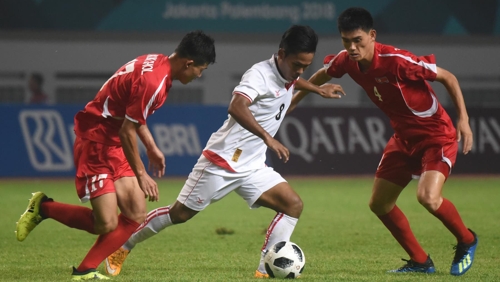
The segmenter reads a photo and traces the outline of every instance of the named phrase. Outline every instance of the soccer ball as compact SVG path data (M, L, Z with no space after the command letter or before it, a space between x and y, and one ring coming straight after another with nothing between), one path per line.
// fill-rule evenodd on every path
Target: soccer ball
M265 268L270 277L275 278L284 278L291 279L298 278L301 274L304 268L305 262L305 257L303 252L297 244L289 241L282 241L271 246L265 254L264 261Z

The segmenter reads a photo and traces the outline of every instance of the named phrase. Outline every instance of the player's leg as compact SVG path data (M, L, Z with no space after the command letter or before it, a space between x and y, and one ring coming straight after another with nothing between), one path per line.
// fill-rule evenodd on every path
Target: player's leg
M410 225L406 217L396 204L397 199L402 191L412 179L413 164L400 141L393 137L389 141L384 151L384 154L377 170L369 205L371 210L375 213L392 235L408 254L410 258L404 266L390 272L423 272L430 273L434 272L434 267L432 261L417 241L410 227Z
M81 165L89 171L99 171L102 166L111 173L100 173L92 178L92 184L88 186L89 196L92 205L95 218L95 229L100 235L77 269L78 272L83 273L89 269L94 269L108 256L119 248L130 236L145 219L146 211L146 206L144 195L141 190L134 174L128 163L121 147L96 144L98 150L87 153L96 155L95 160L91 166L83 164ZM117 213L118 205L122 211L121 215Z
M246 200L250 207L254 208L262 206L275 210L277 213L271 222L267 230L265 240L261 250L261 258L255 274L256 278L264 278L268 276L264 266L264 256L269 247L280 241L289 241L303 209L303 203L299 196L279 173L275 172L272 168L267 167L257 171L242 179L242 186L235 191Z
M469 270L473 262L478 240L476 234L466 227L453 203L447 199L442 197L442 189L455 160L458 145L454 142L441 147L434 147L427 149L424 155L422 166L423 172L418 184L417 195L418 200L428 211L439 219L452 234L456 237L457 241L456 249L450 272L453 275L462 275Z
M18 222L16 229L16 233L18 241L23 241L34 228L44 219L51 218L71 228L81 229L93 234L97 234L94 230L94 216L90 208L62 203L54 201L41 192L36 192L30 200L28 207ZM93 154L88 152L94 152L102 148L96 148L97 144L77 137L74 144L74 157L77 173L75 181L77 192L81 201L84 202L90 198L90 194L98 177L99 173L94 173L90 170L93 162L99 162L99 158L98 154Z
M93 208L96 220L96 230L102 234L98 238L80 265L77 270L80 274L90 269L94 269L107 257L118 249L133 233L145 218L146 212L146 204L144 198L144 194L140 188L136 178L134 177L122 177L114 182L116 193L109 193L90 200ZM121 212L118 216L117 209L119 205ZM106 267L107 272L111 271Z
M122 247L129 252L132 249L139 243L155 235L164 229L172 225L186 222L206 207L212 202L215 193L219 188L223 188L225 184L221 182L221 178L211 173L206 173L206 167L212 165L209 161L204 158L200 158L187 179L177 198L177 201L172 205L158 208L148 213L146 219Z
M287 182L282 182L264 193L262 195L257 201L256 204L267 207L276 211L277 213L269 225L267 229L265 240L261 250L261 256L258 267L255 274L255 277L260 278L267 278L268 276L266 269L265 271L264 258L265 254L271 246L280 241L289 241L303 209L303 203L299 196L291 187Z
M137 244L146 240L157 234L164 229L175 224L183 223L189 220L206 207L213 201L218 200L215 195L216 191L220 189L227 192L218 196L223 197L232 190L226 189L222 178L211 173L207 173L205 170L207 166L212 165L209 161L202 157L195 166L190 174L178 196L177 201L172 205L158 208L148 213L146 219L137 229L122 247L106 258L107 272L112 275L118 275L126 258L129 253Z
M390 272L423 272L430 273L434 272L434 267L431 259L425 252L418 242L413 233L406 217L396 204L397 199L404 187L380 178L375 178L372 194L370 201L370 208L378 217L398 242L408 254L410 258L404 266L396 270Z
M146 219L137 229L129 239L122 247L128 252L134 248L139 243L144 241L157 234L164 229L170 226L186 222L193 217L199 212L192 209L177 201L172 205L166 206L155 209L151 211L147 214Z

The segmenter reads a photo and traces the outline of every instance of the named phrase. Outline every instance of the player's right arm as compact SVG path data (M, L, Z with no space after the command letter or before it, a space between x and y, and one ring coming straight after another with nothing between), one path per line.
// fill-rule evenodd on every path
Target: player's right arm
M308 81L315 85L322 85L327 82L332 78L327 72L327 67L322 67L324 68L319 69ZM287 114L294 110L294 109L300 101L310 93L309 91L305 90L301 90L297 92L296 92L292 98L291 104L287 111Z
M119 132L119 135L123 151L126 157L128 162L137 178L140 186L143 191L150 201L158 201L159 197L158 192L158 188L156 183L148 174L140 157L137 141L137 132L141 131L140 127L145 126L125 118Z
M244 128L255 135L262 139L266 145L276 153L280 159L282 159L285 163L288 161L290 153L288 149L278 141L271 136L265 129L261 127L254 117L249 108L251 102L244 96L235 92L229 106L228 113Z
M346 51L342 50L336 55L332 54L325 57L323 61L324 67L318 70L308 81L316 85L322 85L329 81L333 77L339 78L343 76L346 72L345 68L346 56ZM292 101L287 113L291 112L297 105L309 92L307 91L299 91L293 96ZM346 94L342 92L344 95Z

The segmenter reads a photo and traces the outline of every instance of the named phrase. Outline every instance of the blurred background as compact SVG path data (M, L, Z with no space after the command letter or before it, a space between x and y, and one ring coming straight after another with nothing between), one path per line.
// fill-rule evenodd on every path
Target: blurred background
M74 175L72 152L74 114L93 98L102 85L120 66L140 55L150 53L171 54L186 32L201 29L214 37L216 42L217 62L204 72L203 77L185 86L174 82L165 106L147 121L160 148L167 156L167 176L186 176L196 161L211 133L217 130L227 116L227 108L233 88L237 85L243 73L255 63L268 59L276 51L282 34L292 24L311 25L321 38L314 62L303 78L307 78L321 67L324 56L343 50L336 24L337 16L348 7L360 6L369 10L374 17L377 41L411 51L417 55L435 54L437 65L454 73L460 82L468 109L475 139L473 151L467 156L459 155L453 174L500 174L500 11L500 0L425 0L417 1L395 0L329 0L277 0L273 1L233 0L194 0L190 1L160 0L139 1L135 0L0 0L0 119L6 136L0 139L0 177L54 177ZM347 96L339 100L325 100L310 94L297 110L285 119L276 137L293 152L289 163L283 164L270 153L268 163L284 175L320 175L325 176L371 174L375 171L386 141L393 133L388 121L372 104L362 89L346 77L331 82L343 85ZM432 83L438 97L451 116L455 117L455 111L446 90L438 83Z

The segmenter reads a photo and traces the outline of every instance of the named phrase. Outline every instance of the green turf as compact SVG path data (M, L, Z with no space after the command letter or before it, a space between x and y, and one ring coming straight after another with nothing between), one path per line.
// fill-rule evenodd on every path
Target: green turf
M473 268L463 277L453 277L448 274L453 254L454 238L439 221L418 204L415 197L415 181L402 193L398 205L406 214L418 239L426 251L430 253L435 263L437 273L431 275L419 274L388 274L384 271L403 265L400 259L408 257L380 222L370 211L367 205L371 189L371 178L317 179L289 179L292 185L302 197L304 202L304 211L291 239L304 249L307 263L301 281L500 281L500 211L499 207L500 191L500 178L456 178L450 178L443 192L457 207L467 225L478 233L480 241ZM123 272L114 281L256 281L252 277L258 263L265 230L274 215L272 211L265 209L249 210L244 201L234 194L209 207L186 224L172 227L136 247L125 263ZM66 281L70 280L71 266L77 266L95 240L95 236L78 230L70 229L49 219L36 228L24 242L17 242L14 235L15 223L26 207L30 192L40 190L60 201L79 205L72 180L46 180L10 181L2 180L0 184L0 206L2 213L0 220L0 281ZM173 202L183 184L183 180L165 180L160 182L161 192L161 203L150 204L150 209ZM215 230L221 227L234 230L234 235L217 235Z

